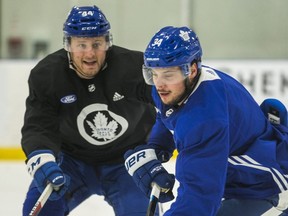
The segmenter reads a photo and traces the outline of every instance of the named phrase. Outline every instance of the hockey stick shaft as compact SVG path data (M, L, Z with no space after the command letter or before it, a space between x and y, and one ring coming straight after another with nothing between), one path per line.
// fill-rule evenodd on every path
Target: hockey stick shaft
M163 216L164 212L164 211L162 203L158 202L159 214L159 216Z
M151 193L148 207L147 211L146 216L154 216L154 215L156 208L159 198L160 192L160 188L156 183L152 183L152 189Z
M50 183L49 183L44 190L39 198L36 202L29 214L29 216L37 216L41 210L51 194L53 190L52 184Z

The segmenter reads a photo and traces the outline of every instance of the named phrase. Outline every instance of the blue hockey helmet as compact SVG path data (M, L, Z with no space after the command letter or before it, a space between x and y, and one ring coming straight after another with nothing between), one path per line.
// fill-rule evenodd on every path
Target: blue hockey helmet
M195 32L187 27L176 27L168 26L163 28L155 34L149 43L144 53L144 57L143 74L145 80L147 84L153 85L153 68L157 68L172 67L179 66L183 74L183 78L185 78L189 75L191 63L194 61L197 63L197 67L201 69L201 65L202 49L199 40Z
M64 48L68 51L69 41L69 37L92 37L105 36L107 41L111 47L112 43L112 36L110 32L109 33L110 28L110 24L103 13L98 7L94 5L95 6L84 6L80 7L74 6L69 13L67 19L63 25L64 41Z
M63 26L64 35L67 36L90 37L101 36L106 34L109 33L110 28L110 24L103 13L99 8L94 5L95 6L88 6L78 7L74 6L71 10Z
M177 27L167 26L158 31L151 40L146 49L144 55L144 61L146 67L163 67L178 66L186 64L191 64L192 60L201 61L202 53L202 49L198 38L195 32L187 27Z

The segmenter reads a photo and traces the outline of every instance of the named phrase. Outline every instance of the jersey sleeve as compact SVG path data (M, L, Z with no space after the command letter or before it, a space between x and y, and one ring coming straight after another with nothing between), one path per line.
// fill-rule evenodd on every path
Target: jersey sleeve
M54 88L53 81L51 83L51 77L47 76L48 72L44 69L42 72L32 70L28 80L29 94L26 100L26 111L24 117L24 124L21 131L22 133L21 145L26 155L30 153L35 150L42 149L48 149L52 150L56 155L60 149L60 143L58 117L57 112L58 106L52 92Z
M152 128L149 138L148 143L152 148L154 148L157 154L158 158L161 162L167 162L172 156L175 149L175 145L172 132L165 126L161 118L161 102L160 102L156 88L155 89L155 85L151 90L152 94L151 93L155 106L157 107L156 110L157 111L155 124Z
M206 122L200 123L196 127L192 128L188 131L186 143L190 143L189 145L185 145L177 156L176 169L176 174L177 180L181 183L177 191L178 193L176 200L169 211L171 214L166 215L184 215L188 212L193 212L197 215L215 215L220 204L224 191L226 175L228 151L229 151L227 125L225 122L211 120ZM207 131L206 124L215 125ZM193 139L196 135L199 138Z
M175 147L172 134L164 125L162 121L159 112L158 114L157 112L156 121L152 129L151 133L149 137L148 144L149 145L155 150L159 160L162 162L167 162L172 156L175 149Z

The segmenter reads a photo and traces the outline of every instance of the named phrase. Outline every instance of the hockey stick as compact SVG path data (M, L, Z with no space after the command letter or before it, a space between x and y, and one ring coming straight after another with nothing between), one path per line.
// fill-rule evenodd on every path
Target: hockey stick
M152 189L151 193L148 207L147 211L146 216L154 216L154 215L158 201L160 193L160 188L156 183L152 183Z
M164 211L162 203L158 202L159 214L159 216L163 216L164 212Z
M43 207L47 200L51 194L53 190L52 184L50 182L46 187L37 201L29 214L29 216L37 216Z

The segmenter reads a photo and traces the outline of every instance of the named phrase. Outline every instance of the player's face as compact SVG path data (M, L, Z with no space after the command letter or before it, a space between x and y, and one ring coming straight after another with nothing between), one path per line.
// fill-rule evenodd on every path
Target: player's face
M71 37L70 52L73 63L77 70L77 74L82 78L90 79L96 76L104 64L106 56L106 52L109 46L105 39L105 37Z
M184 77L180 67L171 67L167 68L154 68L153 73L153 81L155 85L159 95L163 103L168 105L172 105L176 103L183 94L185 90Z

